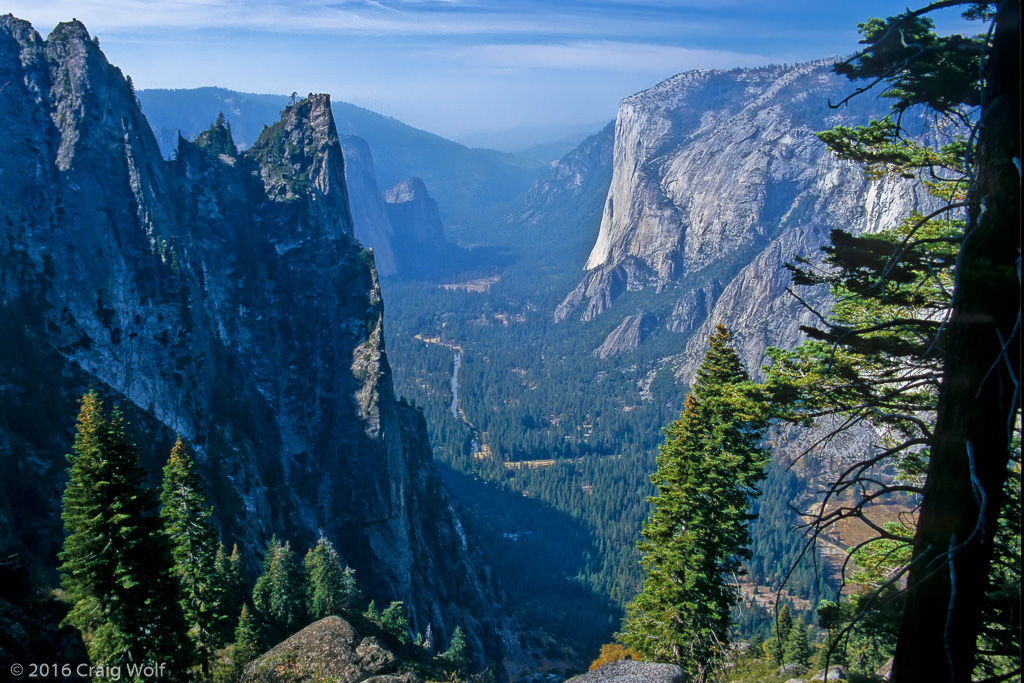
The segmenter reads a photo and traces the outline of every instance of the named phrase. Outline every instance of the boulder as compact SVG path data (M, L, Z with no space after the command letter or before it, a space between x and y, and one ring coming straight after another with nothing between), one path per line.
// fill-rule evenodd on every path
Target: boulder
M416 683L420 680L411 674L396 674L398 659L374 637L362 638L348 622L335 616L317 621L276 646L246 667L240 678L240 683L268 683L330 680L339 683Z
M645 662L624 659L609 663L597 669L570 679L567 683L686 683L687 677L684 671L677 665Z
M835 681L848 680L848 672L845 666L837 665L835 666L830 666L827 671L827 675L825 669L819 670L812 679L814 681Z
M779 674L788 675L797 675L802 674L806 671L806 667L796 663L786 663L777 669Z
M541 673L539 672L526 675L516 679L514 683L562 683L565 678L553 673Z

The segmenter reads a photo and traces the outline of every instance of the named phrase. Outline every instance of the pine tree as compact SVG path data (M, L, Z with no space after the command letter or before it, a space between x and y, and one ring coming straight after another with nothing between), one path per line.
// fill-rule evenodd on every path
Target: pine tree
M226 119L223 112L219 112L215 122L206 130L201 132L195 139L195 144L205 149L214 155L227 155L233 157L238 157L238 151L233 139L230 124Z
M469 662L467 644L464 631L461 626L457 626L454 631L448 648L441 656L441 658L459 678L463 678L466 674Z
M401 601L395 601L390 603L388 607L381 613L380 625L383 630L401 644L409 644L409 623L404 608L404 603Z
M234 629L230 624L237 624L242 609L249 595L243 561L236 543L229 557L226 553L222 543L218 548L215 564L216 583L219 587L219 598L217 610L220 617L220 624L219 635L221 643L229 643L233 637Z
M783 604L779 611L772 629L772 634L770 638L764 642L763 648L771 664L780 665L785 661L784 656L784 649L793 626L793 621L788 605Z
M62 587L72 607L63 623L81 630L91 661L113 668L131 664L166 662L174 675L183 676L191 660L180 606L177 580L172 577L170 548L156 512L155 492L144 485L145 478L136 450L125 434L125 421L116 410L110 419L105 418L100 400L93 391L82 398L71 462L70 478L64 493L62 518L68 533L60 556Z
M848 662L845 644L838 630L830 627L826 632L825 637L816 655L815 669L823 669L833 666L849 666ZM823 606L828 601L822 601Z
M435 650L435 646L433 634L432 630L432 626L428 623L422 646L425 651L429 653L433 654Z
M343 593L342 605L344 614L354 614L358 613L359 607L362 603L364 598L362 592L357 583L355 570L348 566L346 566L343 571L342 579Z
M215 564L218 545L217 532L212 522L213 510L206 495L204 486L189 450L179 437L171 450L168 462L164 469L161 516L164 522L164 528L172 546L173 570L180 583L182 610L188 626L188 634L199 657L202 670L208 674L210 658L219 641L221 587L218 583Z
M749 555L748 510L767 462L767 451L762 445L762 435L767 423L766 410L730 342L731 336L724 326L718 325L679 419L666 430L666 439L660 448L657 471L651 478L659 493L650 499L653 509L643 528L643 539L637 545L644 554L642 562L647 575L642 592L628 607L623 641L647 657L679 664L698 680L704 680L728 649L732 609L738 596L732 577L741 572L741 561Z
M235 632L235 640L232 652L232 662L237 679L241 675L247 665L261 655L266 650L262 645L259 628L256 619L249 610L247 606L243 605Z
M303 592L303 583L298 563L289 543L282 543L274 536L268 543L264 560L264 571L258 579L253 591L253 607L257 617L260 631L264 644L271 647L296 632L306 624L305 603Z
M808 630L805 625L802 618L798 618L793 625L788 634L785 640L783 655L783 662L798 664L804 667L809 665L811 653Z
M366 611L364 612L363 616L372 623L373 623L379 626L381 621L381 614L377 607L376 608L375 600L371 600Z
M306 607L310 619L314 621L333 615L351 615L354 605L350 602L349 587L346 582L346 572L334 547L327 539L321 536L316 547L308 551L304 560L304 568Z

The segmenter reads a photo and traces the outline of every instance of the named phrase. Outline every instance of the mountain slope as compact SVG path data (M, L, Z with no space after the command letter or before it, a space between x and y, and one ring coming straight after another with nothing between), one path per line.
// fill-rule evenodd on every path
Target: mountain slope
M175 433L192 443L213 497L225 541L243 547L252 574L265 539L274 532L303 548L323 532L358 571L360 582L374 597L404 600L414 629L446 638L460 624L481 657L494 661L501 657L504 622L483 569L475 562L435 471L422 414L395 398L383 338L382 302L372 259L355 243L341 147L328 96L314 95L291 106L242 155L229 152L212 132L197 144L180 141L176 160L166 162L128 84L78 22L59 25L44 42L27 23L8 16L0 18L0 110L6 129L0 143L0 401L0 545L29 557L41 581L51 583L61 536L59 502L77 397L93 385L131 419L148 468L156 475Z

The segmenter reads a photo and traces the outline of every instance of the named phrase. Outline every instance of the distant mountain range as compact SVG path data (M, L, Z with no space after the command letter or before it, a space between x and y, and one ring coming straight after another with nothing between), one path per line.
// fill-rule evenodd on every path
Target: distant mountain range
M541 162L487 149L473 149L352 104L334 100L332 107L339 134L363 138L372 151L377 182L381 188L388 188L412 177L418 177L438 203L441 217L450 236L457 242L471 244L478 242L495 220L501 220L514 203L549 167ZM214 87L178 90L139 90L137 96L165 156L173 155L179 131L188 140L207 128L222 111L240 147L251 145L265 126L277 120L281 108L290 102L291 97L242 93Z

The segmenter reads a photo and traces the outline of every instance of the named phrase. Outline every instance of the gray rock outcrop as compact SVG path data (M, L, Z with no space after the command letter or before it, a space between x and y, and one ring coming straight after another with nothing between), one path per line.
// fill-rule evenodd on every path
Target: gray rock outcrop
M532 673L515 679L514 683L563 683L565 677L552 673Z
M814 681L842 681L847 680L848 672L845 666L837 665L835 666L830 666L827 670L823 669L819 670L811 680Z
M603 360L612 355L628 352L637 349L643 341L657 323L656 319L651 315L645 312L627 316L606 338L602 344L594 351L595 355Z
M367 680L376 683L415 683L421 679L409 674L396 674L399 660L374 637L362 638L347 621L336 616L331 616L311 624L279 644L245 667L239 679L240 683L278 683L300 681L330 680L339 683L360 683Z
M636 661L627 659L612 662L592 671L570 679L566 683L686 683L688 678L683 670L677 665Z

